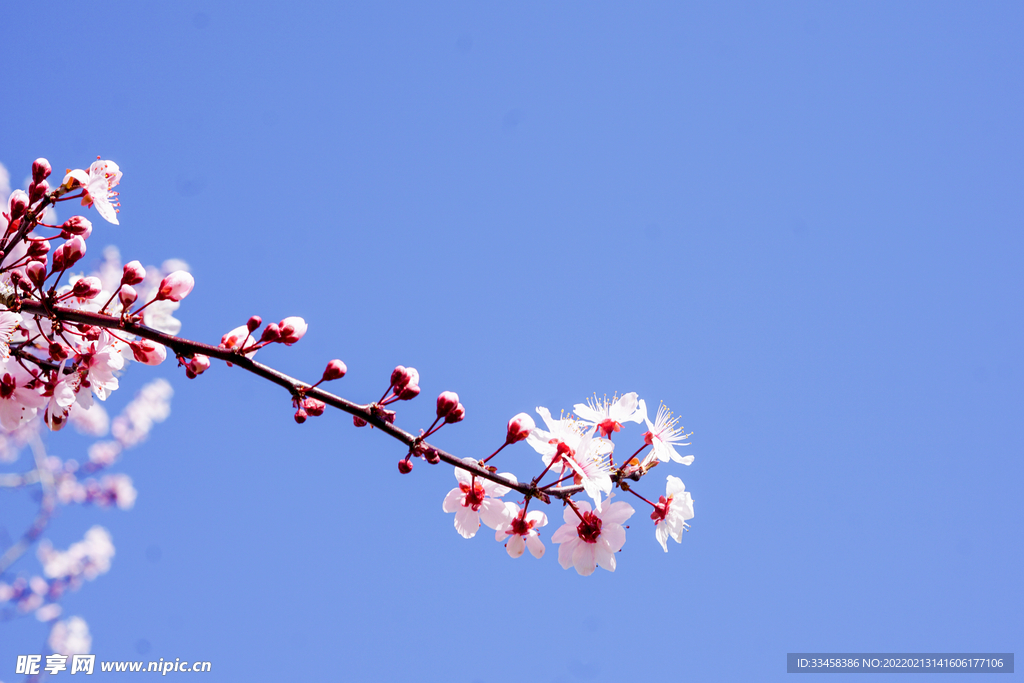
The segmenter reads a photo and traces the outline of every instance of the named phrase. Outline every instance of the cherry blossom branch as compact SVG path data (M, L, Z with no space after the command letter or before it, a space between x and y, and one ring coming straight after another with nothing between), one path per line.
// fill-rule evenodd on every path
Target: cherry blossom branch
M133 321L128 317L118 317L55 305L45 301L21 299L15 303L15 310L47 318L51 320L76 323L123 331L166 346L179 357L190 358L198 353L234 365L286 389L295 398L310 397L361 419L414 450L434 453L441 460L453 466L516 491L528 498L537 498L549 504L552 497L564 500L584 489L581 485L540 489L536 482L528 483L516 482L475 463L467 462L426 442L422 438L400 428L384 419L375 404L358 404L287 375L271 367L248 358L237 350L214 346L164 333ZM31 362L45 363L28 354L18 354L22 358ZM620 473L612 473L613 481L618 481Z

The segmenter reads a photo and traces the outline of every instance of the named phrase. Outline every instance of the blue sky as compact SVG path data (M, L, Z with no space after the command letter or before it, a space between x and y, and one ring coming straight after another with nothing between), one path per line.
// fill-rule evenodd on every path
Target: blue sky
M400 447L331 413L297 427L285 392L221 365L193 382L171 366L131 369L112 409L156 375L171 379L175 392L171 418L115 468L132 476L140 498L131 512L68 508L54 521L49 538L65 548L94 523L108 527L118 550L111 571L65 599L65 613L87 619L98 658L211 660L217 681L312 679L461 681L774 680L784 678L786 652L1013 652L1022 649L1021 391L1024 11L1017 3L535 3L296 3L15 4L2 11L0 48L8 104L0 112L0 159L16 186L39 155L61 170L109 157L122 168L120 226L98 225L89 248L116 243L127 261L187 260L198 284L180 310L184 336L212 343L250 316L304 316L311 328L299 345L261 352L260 359L296 376L314 379L335 356L350 368L334 390L357 402L377 399L397 363L419 368L424 397L401 408L397 424L411 430L428 426L438 392L457 390L468 410L465 423L441 430L437 444L462 456L486 456L502 441L507 418L538 406L567 410L591 394L636 391L654 407L662 399L693 432L694 465L673 468L697 501L691 532L663 554L640 502L615 572L584 578L558 567L552 543L544 560L510 559L487 531L466 542L440 504L455 480L449 467L420 464L405 478L395 471ZM0 625L0 679L13 679L14 655L39 651L47 629L27 618ZM31 514L28 493L0 496L0 526L15 536ZM539 459L524 444L500 455L499 467L532 477ZM50 452L76 458L86 442L61 432L49 441ZM664 490L661 475L639 487L648 498Z

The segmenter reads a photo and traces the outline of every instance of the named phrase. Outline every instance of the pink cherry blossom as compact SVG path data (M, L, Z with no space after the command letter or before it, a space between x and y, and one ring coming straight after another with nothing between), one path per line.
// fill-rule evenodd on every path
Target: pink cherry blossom
M0 360L6 362L10 354L10 343L20 324L22 319L20 314L9 311L4 311L0 313Z
M530 434L536 427L534 420L527 413L519 413L508 421L506 444L510 444L517 443L528 438Z
M681 543L682 532L690 526L686 522L694 517L693 501L690 493L685 491L685 487L682 481L677 477L671 475L667 476L666 495L660 497L659 501L651 515L656 525L656 538L666 552L668 551L667 540L669 536Z
M622 525L634 513L634 509L625 502L611 503L608 497L593 512L588 502L575 503L579 516L570 506L565 508L563 516L565 524L553 533L551 541L559 543L559 563L565 569L574 566L580 575L589 576L599 566L614 573L616 565L615 555L625 543L625 531Z
M684 434L682 428L676 426L679 421L679 417L674 417L664 404L660 404L654 425L651 423L647 416L646 404L641 399L640 404L643 416L649 431L644 434L645 442L653 448L653 453L645 458L644 465L648 464L655 458L665 463L670 459L685 465L690 465L694 459L693 455L681 456L675 449L676 445L688 446L689 442L682 442L690 436L690 434Z
M509 513L500 497L511 490L507 487L475 476L462 468L455 468L454 473L459 485L448 493L443 502L443 511L449 513L455 512L454 524L458 533L468 539L474 536L482 522L492 529L498 529L509 522ZM510 473L502 473L501 476L515 482L516 478ZM464 458L463 462L475 464L479 461L472 458Z
M290 316L281 321L279 325L281 335L278 341L290 346L298 341L304 336L307 331L307 325L303 318L296 316Z
M98 160L90 166L88 173L80 169L69 171L62 182L64 186L72 189L81 187L83 191L82 204L86 206L94 206L101 216L109 222L114 224L118 224L117 214L119 205L116 200L118 195L113 189L119 182L122 176L117 164L107 160Z
M606 397L602 399L597 399L596 395L585 404L581 403L574 406L574 412L587 426L596 426L603 437L609 438L613 432L619 432L622 427L622 422L641 422L643 415L640 411L636 392L631 392L619 397L615 396L610 400Z
M505 505L508 516L508 522L496 531L496 541L506 541L505 547L509 555L514 558L522 556L525 549L529 549L534 557L540 559L544 554L545 548L536 529L545 526L548 521L546 516L542 511L532 510L524 514L517 504L508 501Z
M601 492L610 495L613 485L611 478L611 465L603 443L610 443L603 439L593 437L595 429L593 428L583 436L574 452L565 457L564 460L574 472L576 482L583 485L585 493L598 504Z
M564 417L555 421L547 408L539 407L535 409L544 421L548 429L544 430L539 428L532 430L527 438L527 443L541 454L544 464L559 474L571 468L564 458L574 456L587 429L581 422L571 417ZM609 455L614 447L611 441L604 439L596 439L597 443L593 446L595 455Z

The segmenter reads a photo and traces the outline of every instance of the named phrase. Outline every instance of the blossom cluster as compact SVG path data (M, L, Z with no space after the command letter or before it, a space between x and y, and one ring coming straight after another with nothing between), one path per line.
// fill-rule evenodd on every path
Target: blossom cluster
M138 495L129 475L107 471L170 413L171 384L161 378L147 384L119 415L111 419L102 404L121 386L120 379L131 364L158 365L171 353L188 378L196 379L217 359L284 387L289 393L295 421L301 424L331 407L350 413L355 427L372 427L403 443L409 449L397 466L402 475L411 473L415 460L453 465L458 485L443 498L442 510L454 514L455 530L470 539L486 524L511 557L544 556L548 515L537 506L561 501L563 524L551 534L561 566L587 576L600 567L613 572L634 510L624 493L650 504L656 540L667 552L669 537L680 543L694 513L692 497L679 478L669 475L656 503L633 488L660 463L692 464L694 458L676 450L689 444L678 420L661 404L652 422L645 402L632 393L575 404L572 414L555 419L547 408L536 408L541 424L523 412L508 421L503 444L486 459L458 458L427 442L443 428L464 421L467 410L455 391L442 391L436 401L436 419L416 436L395 424L399 406L421 395L420 374L414 367L396 366L379 400L358 404L325 391L320 385L344 378L348 367L339 359L330 360L317 383L303 383L253 359L257 352L270 345L292 346L307 334L307 322L295 315L267 325L258 314L223 335L216 347L181 338L177 310L196 285L186 263L172 259L157 267L122 261L118 249L107 246L93 271L80 270L94 228L89 218L80 214L59 222L55 207L77 200L109 223L118 225L120 169L115 162L99 159L87 169L69 170L57 186L50 186L51 165L46 159L35 160L26 190L11 191L0 224L0 463L15 463L26 446L31 446L35 466L22 473L0 473L0 488L42 487L39 514L20 540L0 554L0 611L34 615L51 624L50 648L63 654L88 652L91 640L86 622L77 616L60 622L60 596L107 571L115 550L108 531L96 525L66 551L55 550L42 534L56 506L87 505L130 510ZM82 462L46 455L41 437L44 430L59 431L68 426L96 438ZM507 447L523 442L535 450L537 475L522 480L487 463ZM8 578L8 568L37 541L41 574ZM647 425L631 455L617 458L616 446L628 437L623 428L630 423ZM504 500L514 490L522 499Z
M621 550L626 540L624 523L636 512L632 506L622 500L612 501L616 487L651 505L656 539L666 552L668 537L680 542L694 515L693 500L678 477L668 475L665 494L654 503L641 496L629 482L638 480L660 463L672 461L689 466L695 457L678 453L677 447L689 445L677 419L661 404L653 423L649 418L645 401L632 392L619 397L592 399L574 406L574 414L554 419L547 407L536 408L545 428L538 427L531 416L522 413L509 420L506 443L485 461L464 460L482 466L507 445L525 440L539 455L543 470L532 481L522 505L501 500L512 489L456 468L458 487L447 493L441 509L455 515L455 529L466 539L474 536L482 523L496 531L496 540L504 541L508 554L516 559L527 549L538 559L546 552L538 529L547 525L547 515L537 510L526 512L532 497L561 490L555 487L569 481L594 501L575 502L570 494L564 497L563 525L553 532L551 541L559 544L558 559L563 568L574 567L580 575L591 575L598 566L613 572L616 566L615 554ZM640 447L616 466L613 437L629 422L647 424ZM519 483L512 473L504 473L499 476L508 482ZM545 485L541 483L550 471L555 480ZM638 458L649 447L650 453Z

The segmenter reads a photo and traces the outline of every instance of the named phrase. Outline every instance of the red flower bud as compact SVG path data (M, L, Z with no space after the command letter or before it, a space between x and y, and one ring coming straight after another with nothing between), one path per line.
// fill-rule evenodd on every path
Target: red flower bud
M260 316L254 314L247 322L246 327L250 334L260 327L262 320Z
M438 396L436 408L436 413L438 418L444 418L459 405L459 398L456 392L445 391Z
M303 406L309 415L314 416L321 416L325 410L326 404L318 399L307 397L304 401Z
M294 416L295 421L299 424L301 424L305 422L308 416L305 410L301 407L299 407Z
M72 288L72 292L74 296L83 299L91 299L97 296L102 290L102 285L99 278L90 276L82 278L76 281Z
M399 472L403 474L407 474L411 472L413 468L413 463L407 459L403 459L398 462L398 466Z
M51 248L48 240L36 240L30 239L26 241L28 245L27 252L28 257L32 260L39 261L45 261L45 257Z
M51 166L47 159L43 158L37 158L32 165L32 177L34 182L38 183L46 179L51 174L52 170Z
M10 217L12 221L20 218L25 212L30 204L28 194L21 190L15 190L11 195L9 199Z
M456 423L462 421L465 416L465 408L460 402L445 418L445 423Z
M358 416L353 416L353 423L355 427L363 427L367 425L367 421Z
M264 329L259 342L277 342L281 335L279 327L277 324L272 323L267 325Z
M303 318L296 316L292 316L286 318L279 323L280 335L279 343L283 343L290 346L298 341L303 337L307 330L307 325Z
M410 400L418 396L421 390L417 384L409 384L400 391L398 395L400 400Z
M44 179L43 181L31 183L29 187L29 200L31 204L33 204L44 196L50 189L48 184Z
M508 422L508 427L506 444L513 444L526 439L536 426L534 421L527 413L519 413Z

